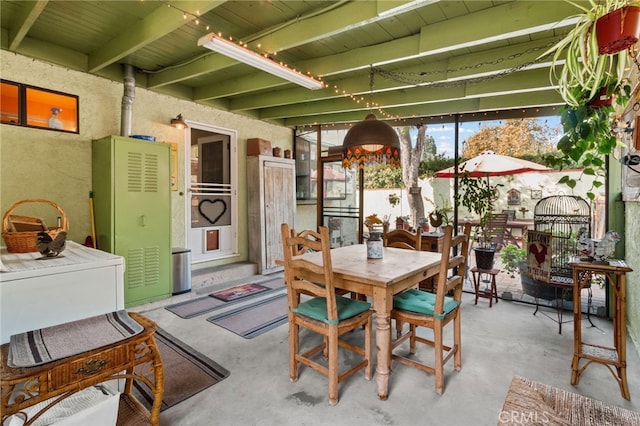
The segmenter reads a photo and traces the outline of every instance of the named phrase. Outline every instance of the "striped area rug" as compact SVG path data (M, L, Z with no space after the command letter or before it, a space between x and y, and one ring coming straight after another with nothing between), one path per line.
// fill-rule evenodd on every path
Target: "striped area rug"
M282 293L273 297L261 300L256 303L209 317L207 321L224 328L246 339L251 339L288 322L288 306L286 293Z
M47 363L88 351L126 339L141 332L144 328L131 318L125 310L119 311L31 331L11 336L8 363L9 367L31 367Z
M235 299L227 302L210 295L166 306L165 309L184 319L188 319L223 308L230 306L230 304L244 302L251 298L264 296L269 293L278 291L285 288L283 278L279 277L270 280L257 282L256 283L269 289L263 292L255 293L246 297Z

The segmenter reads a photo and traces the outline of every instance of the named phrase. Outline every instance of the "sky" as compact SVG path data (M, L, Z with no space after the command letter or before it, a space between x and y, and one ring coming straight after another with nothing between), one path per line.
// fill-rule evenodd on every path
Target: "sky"
M454 123L432 125L427 127L427 135L431 136L436 140L437 154L442 154L448 158L454 158ZM459 138L460 142L459 149L459 153L462 153L462 142L477 132L482 124L487 127L492 126L498 126L502 124L501 120L493 121L471 122L460 123ZM542 117L538 119L540 122L545 123L552 128L560 128L560 116L550 116L548 117Z
M450 123L431 125L427 126L427 135L434 137L437 149L437 154L442 154L448 158L454 158L454 122ZM495 120L493 121L486 121L464 122L460 123L459 139L460 139L459 153L462 153L462 142L477 132L482 124L486 126L498 126L502 124L502 120ZM322 132L322 138L323 144L330 145L341 145L347 130L329 130ZM538 120L553 128L561 129L560 116L539 117ZM313 140L316 132L309 132L308 139ZM412 140L415 140L415 128L411 132ZM558 133L558 139L562 135Z

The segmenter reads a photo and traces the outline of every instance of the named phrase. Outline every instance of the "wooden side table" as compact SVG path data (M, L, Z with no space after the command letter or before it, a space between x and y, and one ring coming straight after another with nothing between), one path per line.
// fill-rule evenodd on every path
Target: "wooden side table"
M633 271L623 260L611 260L606 263L583 261L578 258L572 258L568 265L572 266L575 287L573 292L574 320L574 353L572 361L571 385L577 385L581 375L591 363L595 362L605 365L613 375L620 388L622 396L629 401L630 397L626 374L626 273ZM582 288L589 284L593 275L601 275L606 278L614 291L613 346L609 347L586 343L582 341L581 312L581 299L580 295ZM587 361L581 368L579 362L583 359Z
M438 252L442 252L442 248L444 243L444 234L440 233L422 233L421 236L421 250L423 251Z
M121 418L123 411L135 409L134 414L142 413L147 417L152 425L158 425L164 385L163 366L154 336L156 329L155 323L136 312L128 314L145 329L139 334L118 342L42 365L33 367L12 368L7 365L9 344L2 345L0 349L0 385L1 393L0 416L3 425L6 418L40 402L56 397L51 403L27 420L24 425L29 426L47 410L62 400L81 390L103 382L118 379L126 379L123 393L121 395L118 424L127 424L127 419ZM153 407L150 413L132 394L133 380L143 381L151 390L154 397ZM135 367L146 363L154 378L153 382L143 375L148 371L134 371Z
M497 304L498 303L498 299L496 281L496 277L500 270L501 269L494 269L486 270L473 267L471 270L473 277L475 292L475 304L477 305L479 297L488 298L489 300L489 307L492 307L494 297ZM481 278L483 274L490 275L490 288L487 290L481 290L480 287Z

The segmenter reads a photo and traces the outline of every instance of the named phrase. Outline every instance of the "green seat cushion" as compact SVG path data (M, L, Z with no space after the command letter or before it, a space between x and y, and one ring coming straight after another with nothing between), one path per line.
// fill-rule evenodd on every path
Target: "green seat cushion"
M292 311L331 325L336 325L340 321L350 318L370 309L371 304L367 302L339 296L336 296L336 302L338 314L338 321L329 322L327 315L327 306L326 299L322 297L316 297L301 303Z
M394 296L394 308L423 314L433 316L438 319L442 319L449 313L455 309L460 304L455 299L445 296L444 301L444 313L439 315L434 315L434 312L436 300L436 294L415 289L411 289L398 295Z

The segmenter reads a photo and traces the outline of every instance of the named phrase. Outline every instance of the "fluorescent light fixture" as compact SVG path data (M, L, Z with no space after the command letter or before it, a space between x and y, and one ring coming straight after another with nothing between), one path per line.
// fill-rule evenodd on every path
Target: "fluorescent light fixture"
M235 43L221 37L214 33L210 33L202 37L198 41L198 46L202 46L251 66L312 90L322 89L324 85L322 82L270 59Z

